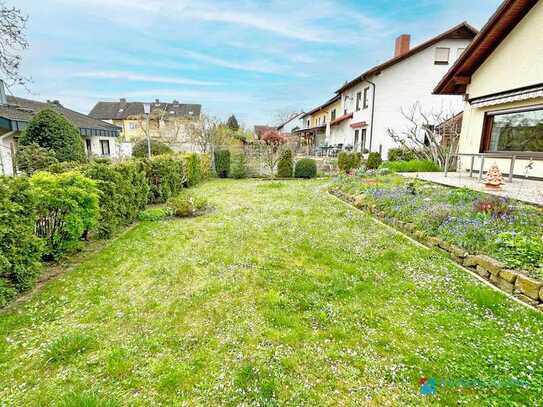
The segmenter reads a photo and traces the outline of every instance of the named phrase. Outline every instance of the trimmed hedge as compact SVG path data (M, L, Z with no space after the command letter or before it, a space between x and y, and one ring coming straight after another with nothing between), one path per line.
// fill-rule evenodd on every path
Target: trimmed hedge
M349 152L343 151L338 154L338 168L345 173L349 173L350 171L359 167L362 161L361 153L355 152Z
M169 155L163 155L144 160L144 167L147 179L150 187L149 198L149 202L154 203L164 203L171 197L176 195L182 190L183 186L187 181L185 165L184 161Z
M367 169L377 169L382 163L383 162L381 156L378 152L372 152L370 153L369 153L366 165Z
M215 170L218 177L223 178L228 178L230 174L230 150L219 150L214 153L215 165Z
M202 180L203 177L201 164L199 155L195 153L183 154L182 157L185 161L186 175L186 186L189 187L199 184Z
M285 149L281 154L278 163L277 169L277 173L278 177L285 178L291 178L293 175L294 166L293 163L293 154L291 149Z
M37 217L35 207L35 200L27 178L21 178L0 177L0 306L7 304L16 294L32 287L39 273L41 266L40 262L44 248L43 242L33 233Z
M231 174L232 178L238 179L247 178L247 157L243 151L234 155L231 165Z
M388 161L407 161L416 160L417 156L415 152L406 148L400 147L396 148L392 148L388 150Z
M168 145L159 141L155 140L151 140L151 156L163 155L168 154L173 154L174 152ZM148 157L148 142L146 138L137 142L134 146L132 150L132 157L139 158L144 158Z
M296 162L295 169L294 173L296 178L312 178L316 177L317 171L316 161L308 158L304 158Z
M381 165L381 168L386 168L394 172L437 172L441 171L439 167L432 161L428 160L413 160L409 161L400 161L386 162Z

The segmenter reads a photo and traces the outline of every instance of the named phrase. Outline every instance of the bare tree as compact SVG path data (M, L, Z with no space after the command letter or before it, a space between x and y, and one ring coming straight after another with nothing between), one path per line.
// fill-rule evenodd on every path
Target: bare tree
M286 144L287 140L285 136L276 130L269 130L263 134L262 138L264 158L264 164L269 171L270 174L270 178L274 179L275 173L275 169L280 158L281 153L285 144Z
M30 80L20 75L20 66L22 58L20 53L30 46L25 35L26 24L29 18L23 15L20 9L7 6L0 0L0 75L7 80L7 85L25 85Z
M273 116L273 123L278 126L286 122L300 113L303 110L298 110L291 108L285 108L276 111Z
M387 129L389 136L397 143L403 147L413 152L422 159L430 160L443 169L451 169L455 160L454 156L457 152L461 129L462 119L462 115L457 113L447 112L443 109L431 112L424 112L421 106L418 102L406 109L402 109L402 115L405 119L407 124L404 130L398 132L392 129Z
M215 146L216 147L225 144L225 127L218 119L204 114L202 113L199 125L191 126L188 130L188 141L198 147L201 152L213 152Z

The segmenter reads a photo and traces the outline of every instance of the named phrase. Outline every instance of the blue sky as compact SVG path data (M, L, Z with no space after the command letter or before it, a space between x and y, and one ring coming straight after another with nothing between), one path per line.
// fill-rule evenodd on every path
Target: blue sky
M403 33L412 34L412 44L416 44L465 20L480 28L499 4L500 0L385 0L345 1L315 0L310 1L286 0L255 1L193 0L8 0L8 4L15 4L29 15L28 38L32 47L24 54L23 73L32 77L31 94L22 89L12 89L16 95L38 99L59 99L65 106L87 113L98 100L116 100L122 97L132 100L177 100L188 103L201 103L208 114L223 118L234 112L243 125L272 123L278 112L311 108L329 98L340 85L370 67L391 57L395 37Z

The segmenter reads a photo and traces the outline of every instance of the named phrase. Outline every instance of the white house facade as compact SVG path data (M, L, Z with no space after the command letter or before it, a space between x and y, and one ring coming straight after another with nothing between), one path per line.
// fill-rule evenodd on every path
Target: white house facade
M465 100L463 121L459 145L460 158L458 171L470 170L472 157L475 161L473 170L485 172L492 164L497 164L502 173L512 176L543 178L543 1L533 0L505 0L486 24L462 56L435 88L435 93L441 95L464 95Z
M406 120L402 113L418 103L424 112L441 111L453 114L462 110L463 104L462 97L456 96L433 95L432 90L454 62L469 44L476 34L476 30L466 23L463 23L413 48L409 47L410 36L402 35L396 41L395 56L390 60L372 68L348 83L336 92L341 96L341 118L331 124L330 134L326 141L331 145L342 145L360 152L378 151L386 159L388 150L396 146L389 134L390 129L399 134L407 125Z

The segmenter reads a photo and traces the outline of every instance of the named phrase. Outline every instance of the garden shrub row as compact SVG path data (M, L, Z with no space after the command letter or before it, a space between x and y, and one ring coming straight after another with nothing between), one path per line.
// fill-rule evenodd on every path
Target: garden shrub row
M439 167L431 160L411 160L407 161L400 160L396 161L389 161L382 164L380 168L386 168L394 172L437 172L441 171Z
M136 159L119 163L111 163L107 161L95 161L87 164L66 162L54 164L49 172L40 171L29 177L0 177L0 306L4 305L18 293L33 287L43 260L54 260L75 249L91 235L101 238L109 238L123 226L133 222L148 203L163 203L176 195L186 186L195 185L209 175L209 165L206 169L201 162L210 162L205 155L190 154L159 156L144 160Z

